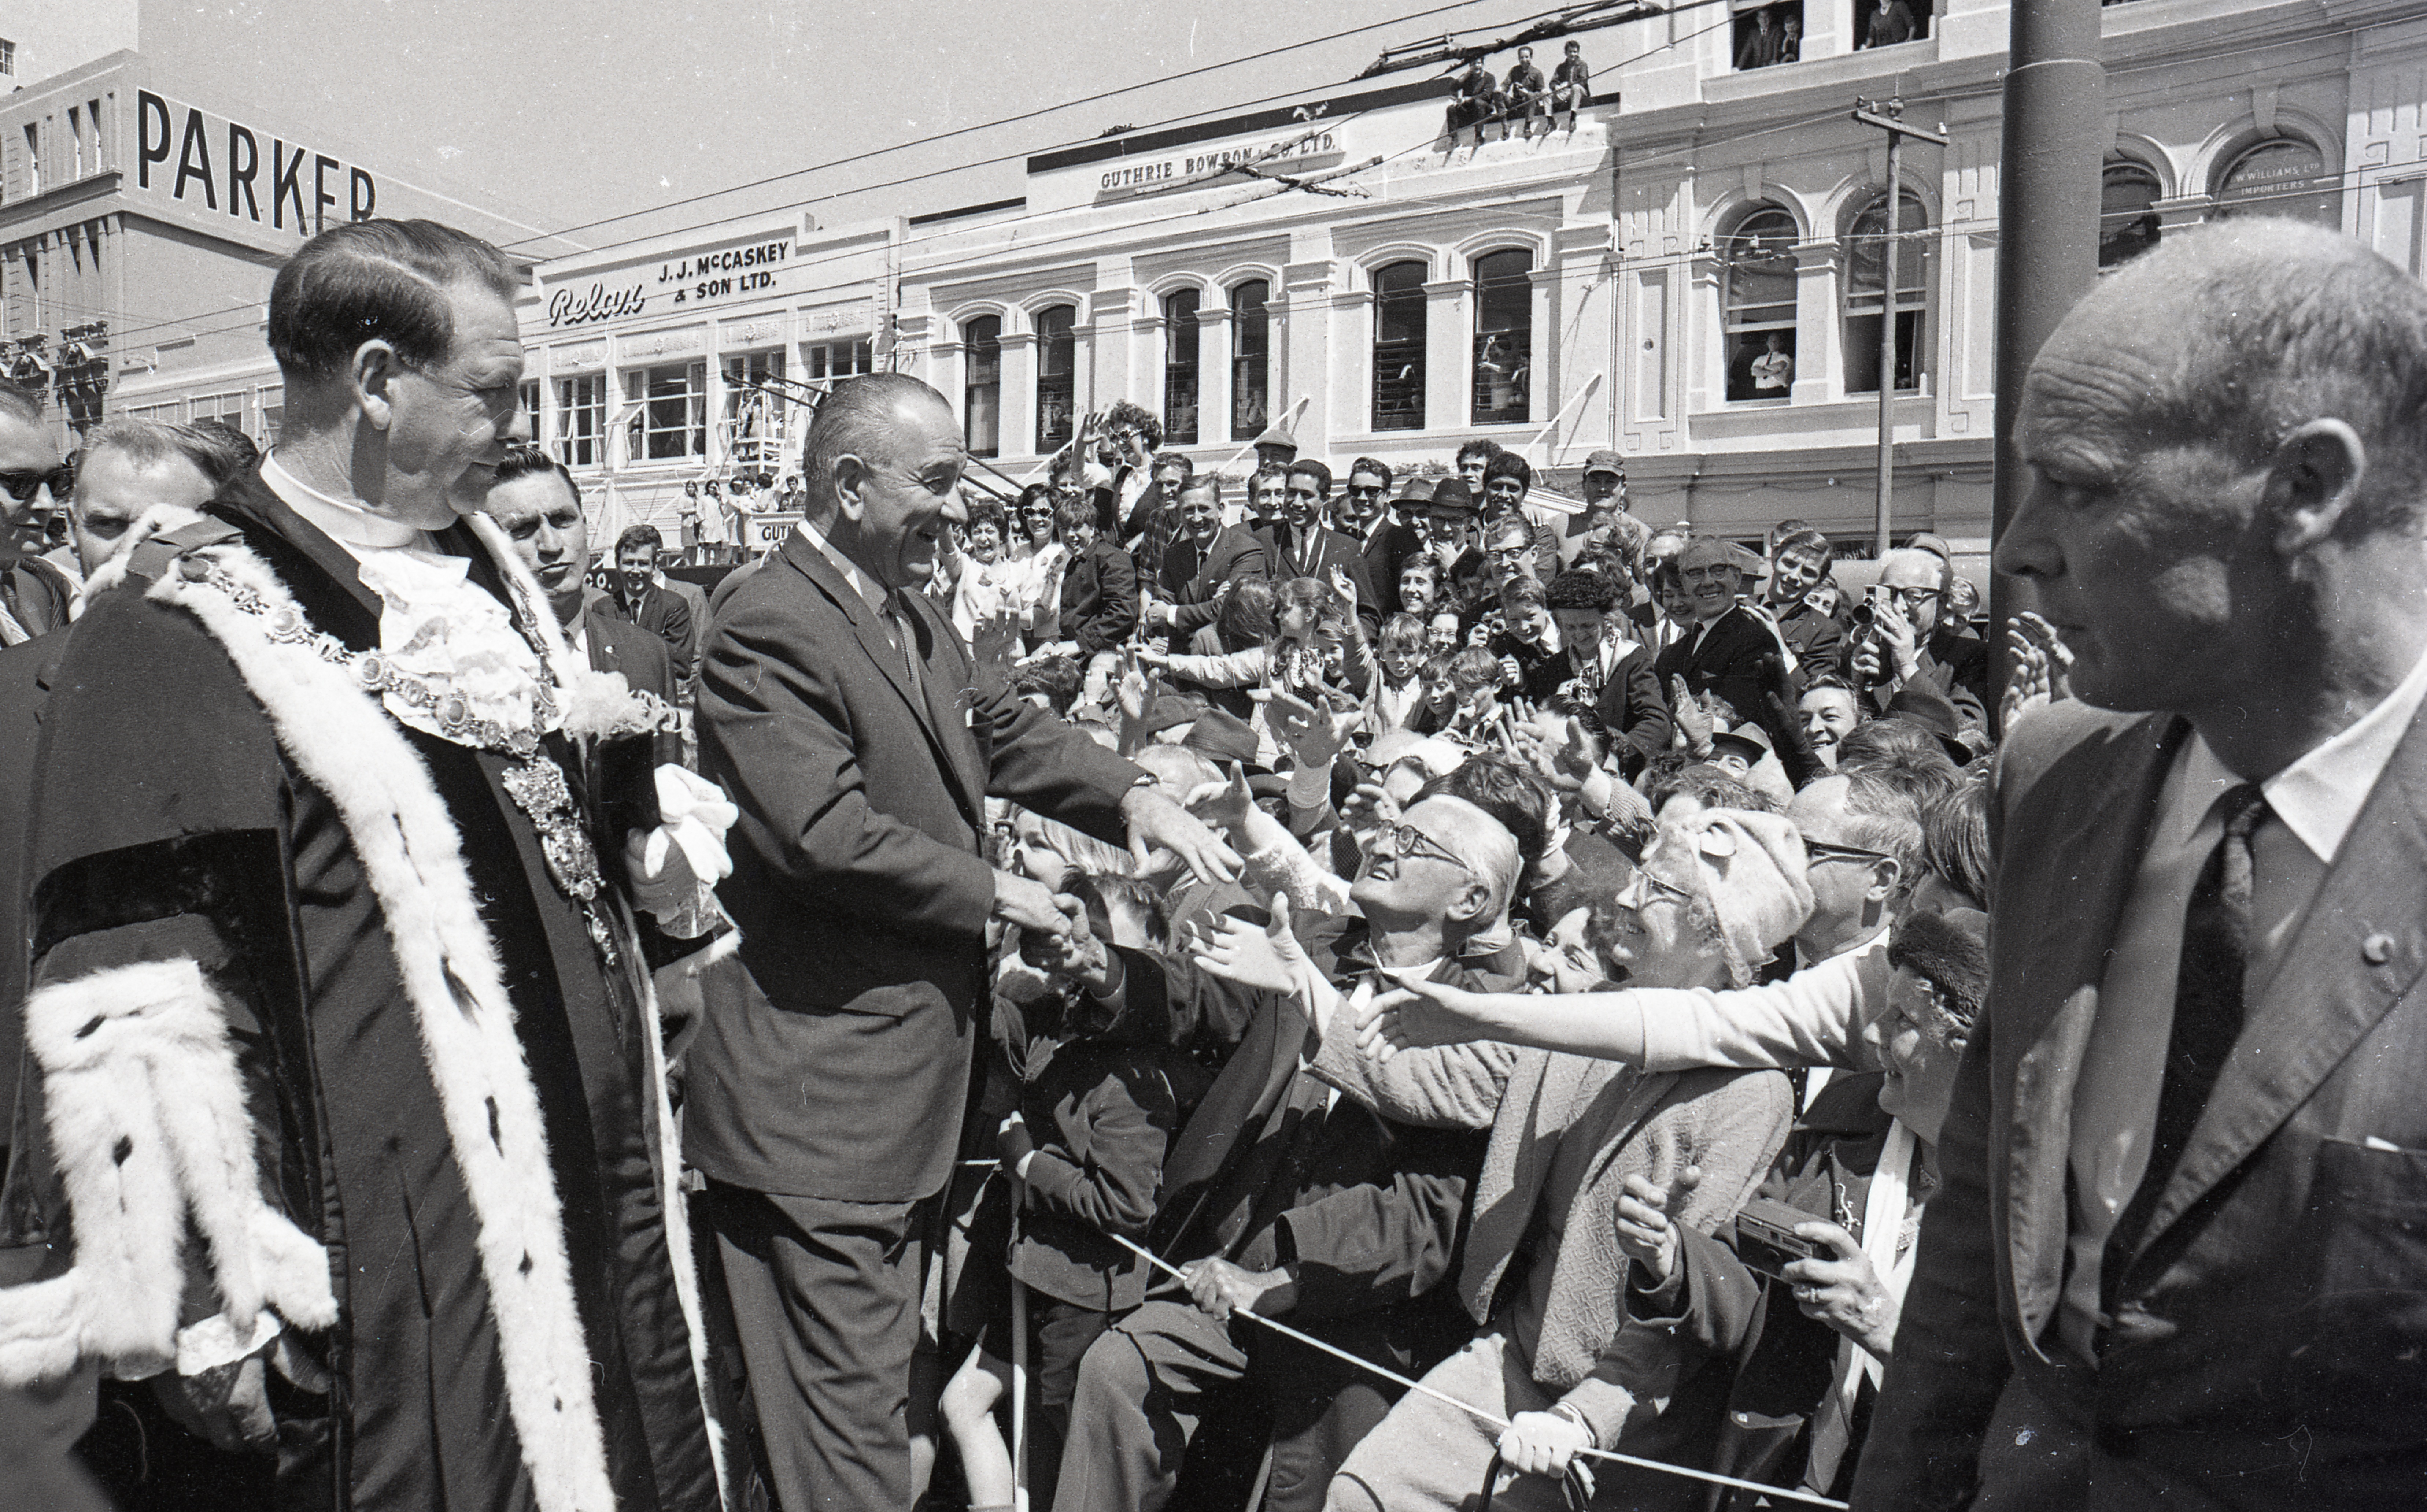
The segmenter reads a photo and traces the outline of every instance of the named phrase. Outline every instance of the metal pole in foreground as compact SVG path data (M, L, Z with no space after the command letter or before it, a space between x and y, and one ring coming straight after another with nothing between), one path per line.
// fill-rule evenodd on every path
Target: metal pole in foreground
M1879 345L1879 396L1877 486L1875 508L1875 558L1883 558L1891 546L1894 479L1893 414L1901 194L1901 143L1906 135L1918 136L1943 146L1948 143L1944 134L1906 125L1902 121L1903 104L1899 98L1881 102L1859 101L1852 114L1857 122L1888 131L1887 190L1882 243L1881 323Z
M2101 173L2106 134L2099 0L2013 0L2010 17L2010 54L2003 96L1997 278L1993 534L2000 537L2028 489L2028 478L2014 450L2013 434L2026 375L2038 350L2076 301L2096 282ZM2009 617L2029 607L2008 579L1995 576L1991 583L1992 642L2000 693L2009 675L2002 628Z

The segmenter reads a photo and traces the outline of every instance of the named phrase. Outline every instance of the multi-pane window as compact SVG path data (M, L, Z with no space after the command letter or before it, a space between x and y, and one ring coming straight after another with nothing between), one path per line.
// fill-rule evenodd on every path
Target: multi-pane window
M1882 194L1856 218L1847 236L1845 316L1845 390L1849 393L1877 393L1880 383L1880 346L1883 301L1881 292L1887 239L1886 199ZM1926 354L1922 340L1927 282L1928 238L1916 234L1927 229L1927 212L1917 199L1906 194L1899 199L1894 345L1895 387L1900 391L1918 388Z
M265 385L255 391L256 442L264 450L278 444L283 427L284 404L284 390L282 385Z
M129 405L116 410L116 418L169 425L183 423L186 418L186 402L181 399L168 399L148 404Z
M2161 194L2161 185L2153 171L2137 161L2120 159L2109 162L2102 171L2098 262L2101 268L2115 267L2156 245L2160 236L2159 219L2153 206Z
M807 378L812 381L853 376L873 372L872 345L870 339L863 338L807 346L804 352Z
M786 376L786 355L781 349L774 349L725 356L723 365L725 453L727 462L773 467L780 462L787 405L781 382ZM811 348L822 358L827 355L827 348Z
M559 461L568 466L592 466L603 463L603 442L606 425L605 405L607 387L605 375L596 373L558 379L557 431L554 444Z
M8 40L0 40L0 76L12 76L16 73L15 57L15 42Z
M537 380L524 382L520 386L520 400L522 413L527 418L529 441L534 445L542 445L543 399L544 385Z
M2283 137L2263 141L2240 154L2223 172L2216 195L2219 215L2249 214L2290 218L2339 230L2341 223L2341 195L2338 176L2327 167L2318 147L2298 138Z
M1035 448L1040 453L1055 450L1072 439L1075 392L1075 306L1060 305L1038 312L1034 322L1036 337L1036 376Z
M1424 287L1428 269L1423 262L1410 261L1390 265L1374 273L1373 427L1375 431L1421 429L1425 423L1425 389L1426 298Z
M1721 242L1721 299L1728 363L1726 395L1730 401L1788 398L1796 368L1798 268L1794 248L1800 236L1795 219L1785 209L1767 204L1749 212Z
M1271 324L1268 307L1269 285L1263 280L1252 280L1238 284L1230 292L1232 319L1231 393L1231 440L1250 441L1271 423L1268 384Z
M1187 287L1165 296L1161 305L1165 323L1164 439L1168 444L1192 445L1198 441L1199 360L1199 290Z
M633 416L630 453L636 460L663 461L707 456L705 363L695 362L657 366L626 373L626 399L641 407Z
M964 407L966 449L972 456L992 458L1001 453L1001 318L988 315L969 320L963 326L965 379Z
M23 127L25 154L27 192L29 196L40 195L43 190L40 123L30 122Z
M1520 423L1530 418L1532 314L1531 253L1521 249L1491 252L1474 261L1474 302L1473 421L1476 424Z

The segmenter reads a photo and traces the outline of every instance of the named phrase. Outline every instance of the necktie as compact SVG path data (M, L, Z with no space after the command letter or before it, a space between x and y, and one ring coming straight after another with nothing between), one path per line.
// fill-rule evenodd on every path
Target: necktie
M2245 1021L2244 984L2253 886L2252 834L2270 813L2258 787L2243 783L2217 800L2223 818L2223 833L2198 874L2186 913L2173 1023L2146 1170L2112 1231L2102 1262L2103 1310L2111 1310L2117 1286L2178 1162Z
M914 611L904 602L902 590L896 590L888 597L886 613L898 649L901 653L915 702L923 705L924 692L916 638L912 627Z

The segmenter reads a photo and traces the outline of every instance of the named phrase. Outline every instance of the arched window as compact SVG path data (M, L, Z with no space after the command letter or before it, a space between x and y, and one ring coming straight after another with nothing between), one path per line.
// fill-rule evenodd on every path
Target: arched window
M1726 396L1730 401L1788 398L1795 373L1799 277L1794 247L1801 236L1792 214L1775 205L1761 205L1744 216L1721 241L1721 300L1728 364Z
M1071 439L1074 428L1075 375L1075 306L1062 305L1047 308L1036 315L1035 448L1040 454L1056 450Z
M2160 236L2158 218L2152 207L2163 191L2155 172L2140 162L2126 158L2110 159L2102 172L2098 265L2102 268L2118 266L2156 245Z
M1426 298L1424 288L1428 269L1423 262L1409 261L1387 266L1373 274L1375 335L1373 353L1373 429L1376 431L1421 429L1425 423L1425 391Z
M1270 287L1264 280L1252 280L1236 285L1229 293L1232 315L1231 410L1230 432L1232 441L1250 441L1270 424L1268 397L1270 320L1267 305Z
M1532 316L1531 253L1523 249L1491 252L1474 261L1475 323L1473 356L1474 378L1472 421L1476 424L1521 423L1530 417Z
M2341 226L2341 196L2338 177L2328 168L2319 148L2297 138L2276 138L2257 143L2236 157L2221 177L2216 194L2219 215L2254 214L2309 220L2336 230Z
M1164 439L1168 444L1193 445L1198 441L1199 352L1198 312L1201 293L1195 288L1175 291L1164 299L1162 308L1165 324Z
M965 447L970 455L990 458L1000 454L1001 382L1001 318L988 316L969 319L963 326L965 382Z
M1845 308L1845 391L1850 393L1877 392L1880 382L1880 345L1886 231L1886 196L1881 195L1856 218L1847 236ZM1894 380L1897 390L1917 389L1924 366L1923 315L1926 302L1928 240L1918 234L1928 228L1927 211L1915 197L1900 195L1898 218L1898 244L1895 309Z

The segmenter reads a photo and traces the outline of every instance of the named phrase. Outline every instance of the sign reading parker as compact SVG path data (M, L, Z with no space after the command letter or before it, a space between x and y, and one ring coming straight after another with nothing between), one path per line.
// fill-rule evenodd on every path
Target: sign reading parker
M167 197L187 208L219 212L305 237L318 234L332 219L360 220L374 218L379 202L379 183L370 171L246 125L142 89L138 95L138 149L135 187Z

